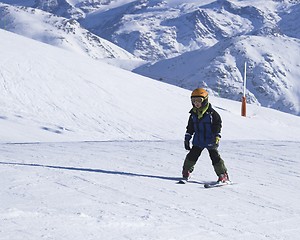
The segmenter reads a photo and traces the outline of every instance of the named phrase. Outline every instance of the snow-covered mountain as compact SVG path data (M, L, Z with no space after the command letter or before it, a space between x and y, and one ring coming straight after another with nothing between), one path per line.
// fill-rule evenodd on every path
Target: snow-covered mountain
M300 70L299 59L300 41L284 36L280 36L271 38L267 38L260 36L240 36L217 44L205 50L199 50L186 53L174 58L169 59L137 68L134 71L143 75L188 89L192 89L197 86L209 88L212 95L214 95L236 100L241 100L243 92L243 85L244 63L247 63L247 95L248 102L276 109L282 111L299 115L300 113Z
M260 0L256 1L242 0L195 0L191 1L177 0L80 0L0 0L14 6L22 6L28 12L34 12L30 8L38 8L40 13L47 12L46 16L54 19L63 17L67 24L59 24L61 29L69 29L69 25L73 23L78 27L86 29L84 35L94 34L115 44L137 57L151 62L136 69L135 72L182 87L190 89L200 86L208 88L213 95L239 100L243 90L242 81L244 61L248 64L248 73L247 98L248 102L277 109L285 112L300 115L300 86L299 82L300 70L298 62L300 28L296 23L300 13L299 0ZM74 48L74 39L63 42L65 48L85 49L94 57L95 43L88 47L86 41L81 37ZM119 50L112 53L104 54L104 57L113 55L118 58ZM29 28L23 27L23 35L27 32ZM127 61L122 67L129 69L134 67L126 67ZM40 36L46 34L40 29ZM2 22L9 21L2 17ZM71 31L77 34L82 31ZM34 21L40 22L40 17Z
M208 154L204 151L196 166L191 182L186 185L175 184L180 177L184 158L187 153L182 144L190 108L190 91L138 75L90 58L26 38L0 29L0 154L0 240L51 240L55 239L74 240L93 240L97 239L112 240L159 240L187 238L191 240L229 240L279 240L298 239L300 231L299 223L300 219L299 191L300 165L299 157L300 127L299 117L274 110L253 105L248 105L247 117L240 117L240 102L210 96L209 100L222 117L223 123L221 143L219 149L226 164L233 185L207 190L202 185L216 179Z
M243 90L243 82L244 62L248 64L248 75L247 96L248 102L299 115L300 111L300 69L298 61L298 57L300 50L299 29L293 22L299 14L299 2L285 1L196 1L185 3L181 1L137 1L106 11L99 11L88 15L81 23L97 35L104 36L136 55L147 60L158 61L154 64L147 64L135 70L137 73L185 88L192 89L198 86L204 86L210 89L212 94L240 101Z
M1 21L0 28L46 43L55 46L85 55L89 56L96 59L101 59L105 58L114 59L139 60L128 52L122 49L116 45L96 35L81 27L79 23L74 19L69 19L52 14L35 8L27 7L14 6L6 4L0 3L0 15Z

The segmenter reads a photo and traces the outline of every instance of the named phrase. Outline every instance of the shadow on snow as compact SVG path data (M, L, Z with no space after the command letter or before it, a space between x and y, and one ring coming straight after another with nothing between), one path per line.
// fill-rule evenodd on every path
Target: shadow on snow
M182 178L177 177L157 176L156 175L140 174L128 172L119 171L115 171L99 169L82 168L70 167L58 166L46 165L38 164L22 163L2 162L0 162L0 164L5 165L23 166L32 167L38 167L56 169L68 170L73 171L77 171L90 172L115 175L120 175L134 177L138 177L151 178L158 179L176 181L178 181Z

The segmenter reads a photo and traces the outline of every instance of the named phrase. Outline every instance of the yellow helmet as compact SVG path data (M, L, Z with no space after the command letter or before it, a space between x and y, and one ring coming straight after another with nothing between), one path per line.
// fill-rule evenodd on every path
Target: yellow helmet
M208 97L208 93L205 89L201 88L196 88L198 89L193 90L191 96L191 98L196 97L201 97L205 99L209 98Z

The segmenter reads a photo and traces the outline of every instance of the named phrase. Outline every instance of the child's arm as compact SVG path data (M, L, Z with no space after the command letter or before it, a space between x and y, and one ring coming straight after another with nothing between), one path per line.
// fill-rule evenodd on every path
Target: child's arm
M194 132L194 128L193 123L192 116L190 115L187 127L186 126L186 131L184 139L184 146L186 150L190 150L191 149L190 146L190 141Z
M212 115L212 131L216 136L219 135L220 135L222 126L222 121L220 116L213 108Z
M188 122L188 124L186 128L186 133L190 133L188 134L192 135L194 134L194 126L192 118L192 115L190 115Z

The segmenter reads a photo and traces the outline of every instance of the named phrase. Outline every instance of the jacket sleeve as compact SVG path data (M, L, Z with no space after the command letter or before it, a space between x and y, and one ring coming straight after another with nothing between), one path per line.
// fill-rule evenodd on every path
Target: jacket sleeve
M212 113L212 133L215 135L220 135L222 126L222 121L220 116L213 108Z
M188 124L186 128L186 133L188 133L192 135L194 134L194 126L192 116L191 114L188 121Z

